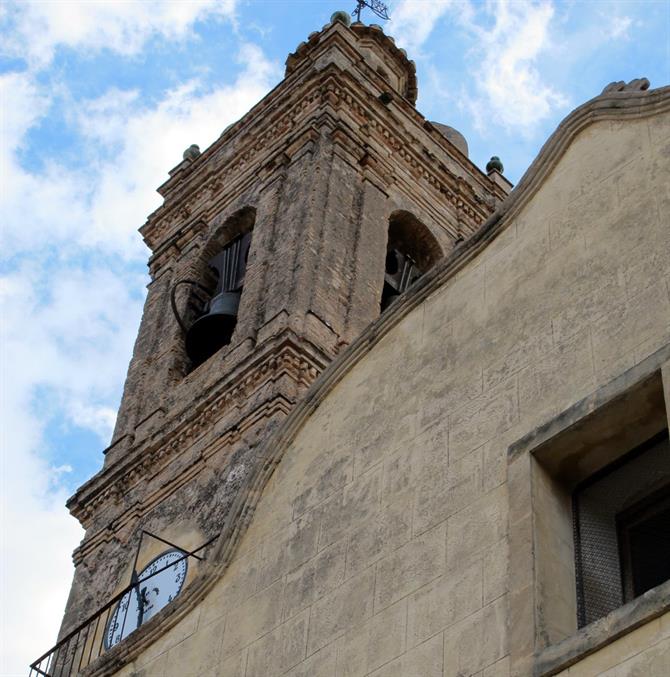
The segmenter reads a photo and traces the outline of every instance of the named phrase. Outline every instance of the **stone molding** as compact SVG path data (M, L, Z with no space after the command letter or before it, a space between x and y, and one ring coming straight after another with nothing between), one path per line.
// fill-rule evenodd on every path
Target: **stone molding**
M83 674L91 677L108 675L131 661L167 630L184 618L208 593L230 565L239 544L251 521L264 489L288 447L313 412L343 377L397 324L469 263L509 226L512 220L534 195L579 133L596 122L611 120L621 121L648 117L661 113L670 113L670 86L644 92L620 92L603 94L587 102L568 115L550 137L515 189L475 235L455 248L451 254L425 275L386 312L334 359L315 381L300 402L261 446L260 456L266 460L256 466L234 500L215 548L199 575L178 598L122 642L91 664Z
M82 486L66 503L71 513L79 520L85 528L89 527L95 515L118 501L122 495L149 475L157 473L177 456L190 448L203 433L211 429L213 420L219 420L224 412L239 404L246 402L252 394L264 384L286 374L302 387L308 387L325 365L292 340L288 339L280 347L272 347L272 354L264 356L227 375L227 384L201 403L193 414L185 420L181 418L167 423L159 433L129 452L123 461L101 471ZM235 426L237 438L230 437L229 442L234 442L249 425L248 418L253 418L254 412L249 412Z
M394 159L400 158L414 175L423 179L446 198L448 202L471 220L471 225L476 226L480 225L489 213L490 209L483 208L481 199L464 179L451 173L446 167L436 167L427 162L427 149L418 143L409 145L401 140L400 136L378 118L372 117L366 122L367 126L374 134L374 141L394 155ZM337 104L344 103L357 113L363 119L367 118L367 108L342 86L335 85L330 89Z
M187 195L187 189L178 197L158 209L140 230L146 242L155 252L151 260L151 269L156 274L164 254L183 250L192 238L202 232L214 204L217 210L224 208L244 190L244 184L258 177L253 165L261 153L267 155L261 172L271 173L279 156L297 157L305 144L314 141L313 114L319 107L315 102L334 108L348 107L360 120L365 120L360 131L337 120L332 133L333 141L345 143L341 137L346 136L346 147L353 153L359 167L379 176L382 183L388 183L395 167L381 158L380 153L398 159L413 177L422 179L438 200L444 200L454 208L473 233L490 213L491 207L462 176L455 175L423 144L416 142L410 147L402 141L400 133L384 122L380 116L370 117L365 113L370 108L363 103L370 93L364 91L356 92L357 82L345 73L336 72L323 80L319 90L308 95L308 105L296 106L271 128L257 137L250 135L257 140L235 163L201 178L204 185ZM487 190L501 200L505 194L483 174L478 181ZM293 136L276 148L269 150L272 140L293 132ZM363 138L361 131L366 132L370 138ZM300 111L291 118L294 110Z
M555 417L539 426L516 441L508 449L508 462L512 462L522 455L532 453L538 455L546 445L567 432L574 426L587 420L590 416L615 402L623 400L625 395L632 389L642 386L651 380L660 378L661 367L670 361L670 343L660 348L644 360L615 378Z
M332 63L322 70L311 72L297 88L298 94L291 97L291 102L278 113L273 110L285 90L295 86L292 76L282 83L221 136L211 147L159 188L166 199L164 204L151 214L140 230L146 244L158 254L166 239L172 241L178 232L184 241L189 228L184 221L196 223L206 220L207 205L227 200L225 196L239 195L242 183L249 180L250 172L257 178L258 162L263 166L262 172L271 171L276 156L290 151L296 136L284 141L288 135L309 131L314 121L311 114L320 107L350 108L363 123L363 131L374 130L376 143L388 153L402 159L412 173L428 180L432 188L444 195L450 204L466 214L474 226L479 226L491 211L465 179L452 173L426 146L413 137L411 151L390 124L382 122L382 114L370 118L369 111L385 107L374 99L373 93L346 71ZM470 166L470 180L481 185L482 189L502 200L504 192L469 160L465 158L416 111L407 101L399 100L394 109L410 120L410 124L421 128L448 154L457 155L459 162ZM351 127L347 132L355 138L362 159L368 142ZM231 143L242 127L246 132L238 139L234 150ZM234 153L234 161L228 162L226 156Z
M670 610L670 580L609 613L605 616L582 628L572 636L543 650L535 660L533 672L534 677L549 677L562 671L615 641L624 635L662 615Z
M74 550L73 559L76 566L95 553L99 548L115 539L126 540L119 535L131 534L136 524L169 496L187 484L202 472L208 459L226 447L231 450L249 429L277 414L287 416L295 404L281 395L277 395L254 410L237 424L227 430L216 439L216 443L209 446L201 452L194 455L189 464L180 470L179 475L146 496L142 503L135 503L130 509L126 509L106 527L87 538ZM157 474L180 454L176 453L159 457L160 463L147 472ZM117 500L121 496L112 491L108 500ZM102 510L109 506L97 507Z

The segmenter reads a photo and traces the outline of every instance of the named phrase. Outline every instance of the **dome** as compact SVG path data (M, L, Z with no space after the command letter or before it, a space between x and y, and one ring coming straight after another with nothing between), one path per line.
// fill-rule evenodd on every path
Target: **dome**
M463 135L456 129L447 125L431 121L432 125L463 154L468 157L469 153L467 141Z
M328 50L331 56L337 54L337 61L341 66L343 51L333 48L342 38L349 40L354 39L367 64L374 70L381 65L388 74L394 74L390 83L393 90L408 100L412 105L416 103L417 91L416 68L414 62L409 59L405 50L396 46L394 39L386 35L381 27L375 24L367 25L357 22L350 23L350 32L338 35L341 31L340 24L345 25L343 15L336 11L331 18L331 22L318 31L311 33L306 42L302 42L286 60L286 76L290 75L300 68L310 67Z

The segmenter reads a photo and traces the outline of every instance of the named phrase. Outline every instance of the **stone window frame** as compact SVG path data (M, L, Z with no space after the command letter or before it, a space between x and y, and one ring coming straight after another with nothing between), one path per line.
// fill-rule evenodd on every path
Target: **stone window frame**
M578 629L572 510L572 493L578 484L616 461L665 428L670 428L670 343L552 419L515 442L508 448L507 473L510 508L509 515L510 558L509 570L510 612L509 640L513 674L530 674L540 677L556 674L636 628L670 610L670 580L618 608L597 621Z

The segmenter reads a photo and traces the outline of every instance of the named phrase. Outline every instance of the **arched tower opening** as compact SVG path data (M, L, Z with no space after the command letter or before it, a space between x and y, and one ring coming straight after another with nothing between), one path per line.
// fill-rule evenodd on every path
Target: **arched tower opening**
M184 337L184 347L189 371L198 367L231 341L235 330L240 300L243 290L256 214L255 208L245 207L234 214L216 229L201 252L193 268L193 275L177 282L172 291L172 307ZM180 311L177 306L176 293L181 285L189 287L184 310Z
M434 235L422 222L409 212L402 210L391 213L389 223L385 267L384 282L380 304L382 313L391 304L394 299L410 287L412 283L431 268L443 255L442 250Z

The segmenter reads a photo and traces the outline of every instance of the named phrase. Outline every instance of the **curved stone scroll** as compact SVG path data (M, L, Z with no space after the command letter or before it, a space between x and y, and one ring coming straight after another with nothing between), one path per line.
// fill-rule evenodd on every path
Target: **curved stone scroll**
M645 91L649 89L650 85L650 81L646 78L637 78L632 80L626 84L624 81L616 81L609 84L604 88L601 94L606 94L614 92L630 92Z

